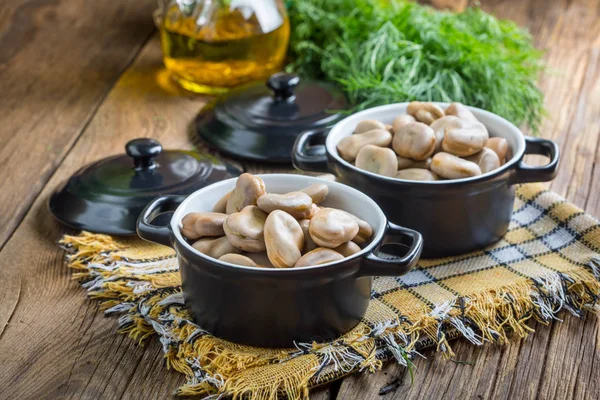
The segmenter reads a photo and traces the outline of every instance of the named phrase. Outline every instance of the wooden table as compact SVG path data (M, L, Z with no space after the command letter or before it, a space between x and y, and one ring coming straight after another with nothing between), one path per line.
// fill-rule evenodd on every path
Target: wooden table
M136 137L154 137L168 147L189 148L190 121L208 99L183 92L173 85L162 68L158 39L151 16L156 0L69 1L47 0L3 0L0 6L0 399L79 398L168 398L184 377L165 368L160 342L152 339L144 348L115 331L116 319L103 317L96 302L86 299L84 291L72 280L63 262L63 252L54 244L64 231L46 211L46 200L54 188L83 165L111 154L121 153L125 142ZM591 314L581 320L565 314L563 323L535 326L536 332L509 345L476 348L461 340L453 345L459 359L467 364L452 363L430 350L418 361L413 385L404 370L391 363L381 373L355 375L313 392L313 399L446 399L600 398L600 360L599 321ZM600 215L599 143L600 133L600 3L596 0L482 0L484 8L530 29L539 47L544 48L551 71L540 80L549 110L540 135L557 140L563 153L561 170L551 188L594 215ZM398 389L380 397L379 390L390 384ZM256 171L256 165L245 166Z

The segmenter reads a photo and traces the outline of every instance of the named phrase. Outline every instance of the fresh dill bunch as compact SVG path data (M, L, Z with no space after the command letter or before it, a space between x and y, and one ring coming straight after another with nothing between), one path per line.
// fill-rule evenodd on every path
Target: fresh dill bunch
M395 0L289 0L288 5L292 28L290 46L291 69L304 76L336 82L347 94L358 110L378 105L412 100L449 102L456 101L485 109L500 115L518 125L526 124L535 132L539 127L543 112L543 94L536 85L537 79L544 68L542 53L534 48L531 36L512 22L497 19L478 8L471 8L459 14L435 10L418 4Z

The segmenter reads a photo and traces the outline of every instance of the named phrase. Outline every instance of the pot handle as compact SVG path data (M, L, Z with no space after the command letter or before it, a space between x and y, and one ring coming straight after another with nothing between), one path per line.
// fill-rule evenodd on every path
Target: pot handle
M423 246L423 240L421 234L417 231L399 226L389 222L382 241L376 249L365 257L359 275L364 276L398 276L403 275L410 271L416 264L421 254ZM390 259L382 258L377 254L382 246L387 244L400 244L409 248L406 254L400 258L392 258Z
M513 174L512 179L513 184L521 183L550 181L556 176L560 157L560 153L558 145L553 141L546 139L525 136L526 145L525 154L534 154L547 156L551 159L548 164L541 166L529 166L522 159L518 164Z
M167 246L172 247L171 236L168 224L164 226L154 225L151 223L158 215L170 212L171 214L181 203L185 198L185 196L180 196L173 195L169 196L162 196L154 199L146 206L138 218L137 223L137 233L139 237L147 241L153 242Z
M299 170L318 172L328 172L327 159L325 144L325 140L329 131L328 127L319 129L308 130L301 133L296 139L292 153L292 161L295 168Z

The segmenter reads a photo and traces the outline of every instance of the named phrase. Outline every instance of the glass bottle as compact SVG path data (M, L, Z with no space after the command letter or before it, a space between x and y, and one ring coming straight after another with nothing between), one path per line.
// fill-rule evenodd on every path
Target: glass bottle
M155 20L160 32L164 63L174 79L184 88L198 93L223 93L236 86L253 80L264 80L273 73L281 70L287 50L290 27L285 8L281 0L160 0L158 9L155 13Z

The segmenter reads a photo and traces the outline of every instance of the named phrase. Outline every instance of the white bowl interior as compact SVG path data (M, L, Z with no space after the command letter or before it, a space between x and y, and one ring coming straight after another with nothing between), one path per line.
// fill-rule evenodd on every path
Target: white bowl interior
M384 234L386 226L386 218L382 211L372 199L357 190L345 185L336 182L332 182L313 177L288 174L267 174L258 176L264 181L268 193L286 193L304 188L315 183L326 183L329 188L329 193L322 205L347 211L368 222L374 230L373 240L360 252L351 257L359 256L371 250ZM237 178L232 178L203 188L190 195L176 210L171 221L171 227L177 239L191 250L203 257L208 257L197 251L185 240L180 231L182 217L191 212L206 212L211 211L216 202L235 187ZM251 268L236 265L234 266L242 268ZM327 266L323 264L316 267Z
M326 142L327 151L334 156L338 161L353 168L362 173L390 180L398 181L401 179L386 177L356 168L354 165L342 159L339 155L336 147L338 142L343 138L352 135L355 127L360 121L371 119L378 120L386 124L392 124L392 122L398 115L407 114L407 110L408 103L399 103L376 107L359 112L347 117L336 124L329 133ZM505 119L493 113L474 107L467 107L472 111L476 118L486 126L491 137L503 137L508 141L510 158L503 166L511 165L521 159L525 149L525 141L522 132L514 125ZM474 177L461 179L433 181L413 181L417 184L433 184L460 181L468 181L482 178L494 174L497 170ZM443 109L449 106L449 103L435 103Z

